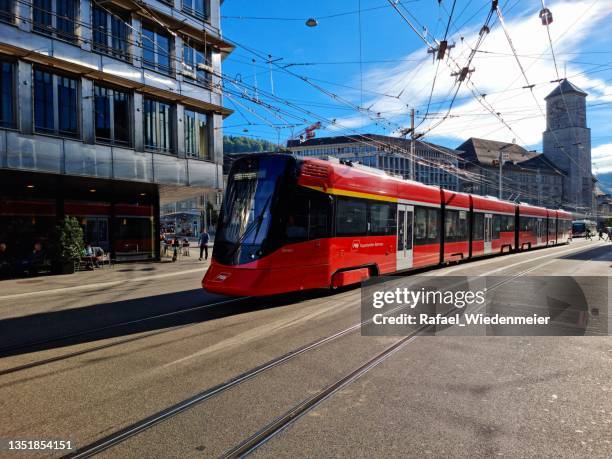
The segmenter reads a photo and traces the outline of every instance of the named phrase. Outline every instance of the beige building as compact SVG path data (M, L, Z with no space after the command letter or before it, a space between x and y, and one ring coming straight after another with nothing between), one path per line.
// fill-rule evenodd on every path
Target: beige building
M482 195L487 195L499 197L500 159L502 163L501 171L502 183L502 199L524 202L530 204L555 208L560 207L563 201L563 189L564 173L542 154L527 150L515 144L475 138L470 138L455 149L461 150L461 158L460 167L471 173L474 178L470 180L461 180L461 191Z

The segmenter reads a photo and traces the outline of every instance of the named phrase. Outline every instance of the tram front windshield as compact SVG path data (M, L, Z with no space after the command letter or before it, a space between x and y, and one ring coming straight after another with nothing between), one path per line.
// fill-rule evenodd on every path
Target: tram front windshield
M218 230L216 237L214 255L215 259L221 263L230 265L245 263L255 260L265 254L266 243L270 233L280 191L285 181L286 171L289 163L294 160L281 156L259 156L251 158L241 158L234 163L229 177Z

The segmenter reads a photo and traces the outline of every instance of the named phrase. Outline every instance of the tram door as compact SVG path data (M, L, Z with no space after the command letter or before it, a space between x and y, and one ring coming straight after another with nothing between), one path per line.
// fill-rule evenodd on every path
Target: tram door
M409 205L398 203L397 220L397 258L396 269L399 270L411 268L413 261L413 230L414 208Z
M492 252L492 214L485 214L484 217L484 254L488 254Z
M536 234L537 240L536 244L538 245L542 244L543 234L543 222L541 218L538 218L536 222Z

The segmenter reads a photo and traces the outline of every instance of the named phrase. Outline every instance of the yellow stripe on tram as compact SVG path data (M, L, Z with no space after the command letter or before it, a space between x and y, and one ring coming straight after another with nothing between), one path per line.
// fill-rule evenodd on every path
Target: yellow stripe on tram
M313 186L304 186L307 188L333 195L342 196L354 197L381 201L392 202L397 202L398 198L390 196L386 196L367 193L353 191L333 188L329 188L325 189L323 187Z

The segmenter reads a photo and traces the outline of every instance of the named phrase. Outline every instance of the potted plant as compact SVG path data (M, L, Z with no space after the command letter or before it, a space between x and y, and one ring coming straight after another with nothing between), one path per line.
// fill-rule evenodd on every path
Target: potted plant
M56 246L54 252L54 262L56 266L56 271L62 274L69 274L74 273L75 267L75 263L81 258L84 248L83 235L83 231L76 218L68 216L56 226Z

